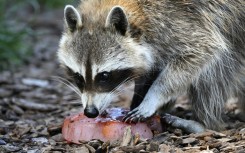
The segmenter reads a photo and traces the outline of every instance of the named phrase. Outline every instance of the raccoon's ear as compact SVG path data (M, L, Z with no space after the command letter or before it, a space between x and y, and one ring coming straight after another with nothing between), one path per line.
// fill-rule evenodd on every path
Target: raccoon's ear
M122 7L118 6L114 6L109 13L107 17L105 26L107 27L112 26L116 27L115 28L120 34L125 35L126 32L128 27L128 22L125 12L124 12Z
M80 15L78 11L71 5L66 5L65 10L64 8L64 13L65 23L67 27L68 27L71 32L74 32L76 29L77 28L81 26L82 26L82 20Z

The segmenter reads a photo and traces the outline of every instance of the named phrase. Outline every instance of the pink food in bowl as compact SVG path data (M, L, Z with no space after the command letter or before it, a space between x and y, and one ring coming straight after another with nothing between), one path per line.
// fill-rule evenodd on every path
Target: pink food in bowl
M121 108L111 108L106 110L107 113L105 113L95 118L88 118L82 113L68 117L65 120L62 128L62 132L63 136L66 141L79 144L81 142L85 141L89 141L93 139L98 139L102 141L113 141L122 139L124 132L126 127L130 126L132 134L133 135L137 134L142 138L146 139L150 139L154 136L152 130L155 130L161 132L161 128L160 119L158 116L156 116L152 118L146 123L131 123L131 124L123 122L121 120L125 115L125 114L129 111Z

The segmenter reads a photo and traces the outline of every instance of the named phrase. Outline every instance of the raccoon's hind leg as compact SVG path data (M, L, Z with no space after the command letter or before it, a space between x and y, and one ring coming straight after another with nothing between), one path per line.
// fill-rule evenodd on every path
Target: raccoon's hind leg
M161 122L163 125L167 125L166 124L171 126L172 127L182 129L184 132L189 133L200 133L205 131L205 127L201 124L198 122L191 120L183 119L176 116L174 116L169 114L165 114L161 116Z
M210 129L219 130L223 128L222 119L222 114L224 110L224 103L226 102L227 98L226 93L223 88L223 86L220 82L220 85L215 78L214 80L216 81L211 81L211 79L209 80L202 80L198 82L196 86L191 86L189 90L189 97L192 104L193 114L194 120L196 120L205 125L205 127Z
M238 104L240 112L239 112L238 116L239 120L243 121L244 123L245 121L245 82L241 85L243 85L241 88L240 92L239 90L238 99L239 103Z

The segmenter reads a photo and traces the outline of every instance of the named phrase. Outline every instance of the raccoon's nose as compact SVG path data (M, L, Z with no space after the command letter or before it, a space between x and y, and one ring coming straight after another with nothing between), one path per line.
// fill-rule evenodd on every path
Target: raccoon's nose
M84 111L84 113L87 117L92 118L94 118L98 116L99 114L99 112L97 108L93 106L87 106Z

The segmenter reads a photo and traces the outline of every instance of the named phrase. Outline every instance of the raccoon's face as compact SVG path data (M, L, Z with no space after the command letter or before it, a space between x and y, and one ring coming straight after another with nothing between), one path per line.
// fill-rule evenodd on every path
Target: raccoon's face
M126 15L121 7L113 7L106 17L104 22L102 23L93 22L90 17L80 13L72 6L68 5L65 9L65 31L61 39L58 54L59 59L62 65L66 68L69 75L75 83L78 89L84 109L84 114L89 117L96 117L107 108L109 104L119 100L119 97L136 78L144 74L151 65L153 60L149 47L140 44L128 35L127 32L129 25ZM83 19L82 16L86 16Z

